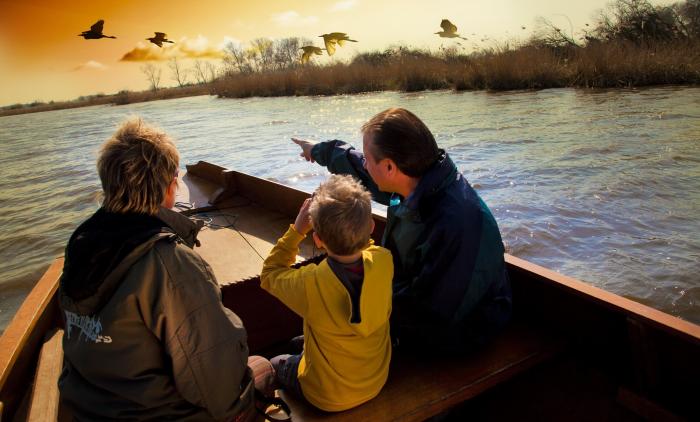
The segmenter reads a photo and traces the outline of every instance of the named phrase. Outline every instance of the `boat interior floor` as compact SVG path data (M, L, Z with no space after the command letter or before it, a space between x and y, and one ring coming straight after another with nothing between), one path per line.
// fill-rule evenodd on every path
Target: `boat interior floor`
M222 285L249 278L260 274L263 262L280 237L286 232L293 220L279 212L269 210L240 195L234 195L213 207L209 202L217 188L214 184L198 177L185 174L180 181L175 210L180 211L193 219L202 221L204 225L198 236L201 246L194 249L211 265L218 282ZM319 253L309 236L301 243L297 261L299 262Z

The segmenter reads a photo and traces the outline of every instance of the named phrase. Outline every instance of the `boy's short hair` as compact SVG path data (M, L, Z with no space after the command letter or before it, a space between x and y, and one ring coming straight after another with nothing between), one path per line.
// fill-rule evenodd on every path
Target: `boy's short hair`
M340 255L351 255L366 247L369 241L372 229L372 219L371 194L357 181L350 175L331 175L327 181L321 184L314 194L310 205L309 212L313 228L331 252Z
M145 123L139 118L132 118L123 123L111 138L104 143L99 152L97 167L104 194L103 207L107 212L122 213L129 212L156 215L168 188L177 174L179 159L178 151L169 136L162 131Z

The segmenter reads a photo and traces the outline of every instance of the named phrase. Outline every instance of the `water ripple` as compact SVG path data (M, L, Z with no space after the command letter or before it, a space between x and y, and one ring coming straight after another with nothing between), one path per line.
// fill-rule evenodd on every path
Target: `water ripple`
M290 137L346 140L361 149L360 126L375 113L392 106L406 107L422 118L432 130L440 146L447 149L458 167L491 208L499 224L508 252L695 322L700 322L700 290L697 279L700 255L700 135L698 131L700 88L671 87L636 90L578 90L568 89L502 93L441 91L412 94L389 92L351 96L230 99L203 96L121 106L100 106L0 118L0 257L0 330L52 258L61 254L73 229L96 209L100 186L95 167L96 151L123 119L136 114L168 131L175 138L183 165L205 160L310 191L329 174L324 169L301 159Z

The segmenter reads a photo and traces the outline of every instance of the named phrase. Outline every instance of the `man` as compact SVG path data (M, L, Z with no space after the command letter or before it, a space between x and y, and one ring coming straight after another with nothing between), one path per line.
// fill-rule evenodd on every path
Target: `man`
M459 172L447 153L438 147L431 132L420 119L408 110L394 107L379 113L362 126L364 155L345 142L337 140L320 143L292 138L302 148L301 157L327 167L331 173L351 174L360 180L372 193L375 200L388 206L386 227L381 244L390 250L394 257L393 302L391 330L400 347L426 352L459 353L479 347L504 326L511 315L511 294L503 257L504 249L496 222L487 206Z
M248 354L245 329L237 316L223 307L217 282L208 264L193 249L200 226L172 210L176 195L179 155L169 136L135 119L126 122L100 149L97 166L104 193L102 207L76 229L66 248L64 269L60 282L60 306L65 316L64 367L59 382L62 403L79 420L239 420L253 414L253 374L247 366Z

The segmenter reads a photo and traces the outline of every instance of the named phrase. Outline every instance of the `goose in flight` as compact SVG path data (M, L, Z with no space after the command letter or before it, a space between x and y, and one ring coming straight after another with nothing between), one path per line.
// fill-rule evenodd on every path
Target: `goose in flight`
M457 33L457 27L453 24L447 19L443 19L440 24L443 31L438 32L434 33L437 34L441 37L446 38L459 38L464 40L468 40Z
M304 46L299 49L304 51L301 58L301 63L304 64L309 62L311 57L313 54L318 55L322 55L322 51L324 50L319 47L313 46Z
M346 41L355 42L358 41L350 39L346 33L332 32L333 33L324 34L320 36L324 39L325 46L329 56L334 55L336 48L336 44L342 47Z
M84 31L77 36L82 36L85 40L90 39L111 38L116 39L116 36L109 36L102 33L103 32L104 20L100 19L96 23L92 25L88 31Z
M175 43L172 41L167 39L167 35L165 33L159 32L155 32L155 36L150 38L145 39L148 40L154 44L162 48L162 43L164 42L171 43Z

